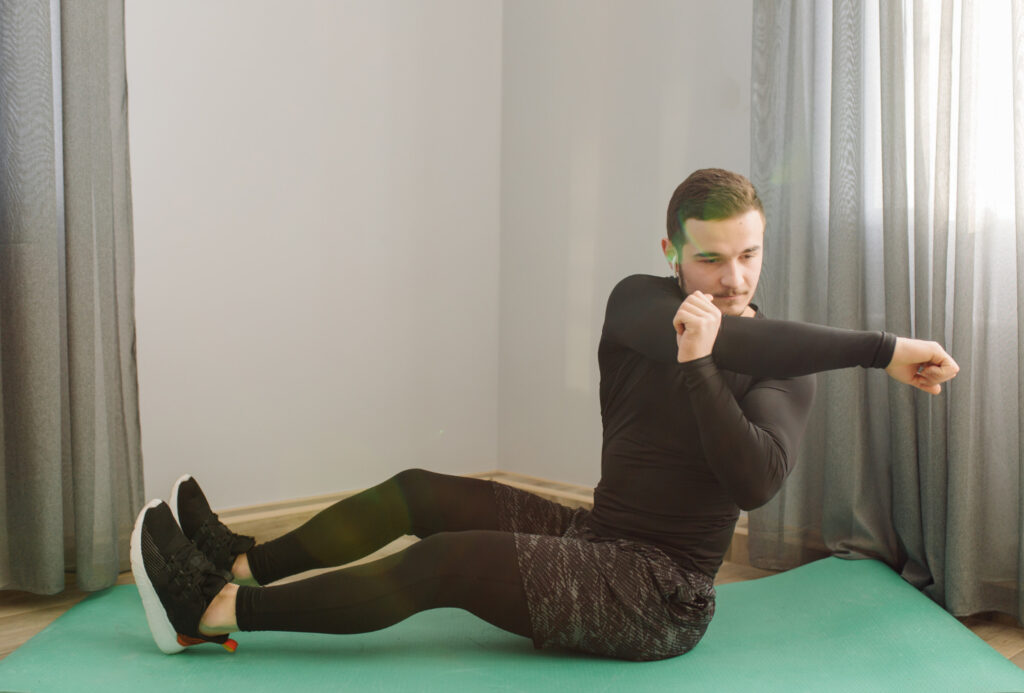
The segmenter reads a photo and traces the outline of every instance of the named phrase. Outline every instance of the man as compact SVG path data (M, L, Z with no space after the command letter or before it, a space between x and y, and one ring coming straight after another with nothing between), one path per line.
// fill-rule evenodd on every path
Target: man
M686 570L713 578L728 547L739 511L759 507L775 495L789 473L813 402L814 382L809 373L851 366L888 367L891 376L937 395L940 382L955 376L957 365L937 344L896 338L885 333L857 332L765 319L751 302L760 276L765 226L763 208L751 183L741 175L717 169L693 172L676 190L670 202L663 252L673 270L674 278L635 275L620 282L609 299L599 351L604 438L601 480L596 490L591 525L600 535L638 538L658 546ZM667 336L669 322L675 327L675 349Z
M233 645L226 635L237 630L276 630L355 634L383 628L422 610L443 607L460 607L507 631L531 638L537 647L555 645L624 659L647 660L681 655L699 642L714 612L714 581L740 509L760 506L775 494L789 472L813 396L812 372L852 366L885 367L893 377L934 393L956 373L956 365L938 345L877 333L849 331L764 319L750 302L759 278L764 228L763 211L752 186L741 176L714 169L693 173L672 196L664 251L676 277L631 276L620 282L610 295L599 351L604 439L601 476L592 512L568 508L500 484L411 469L327 509L286 536L261 544L234 534L219 522L194 479L185 475L174 487L170 505L154 500L140 514L132 539L132 565L155 641L168 654L203 641ZM392 556L283 585L261 586L310 569L349 564L404 534L414 534L423 540Z

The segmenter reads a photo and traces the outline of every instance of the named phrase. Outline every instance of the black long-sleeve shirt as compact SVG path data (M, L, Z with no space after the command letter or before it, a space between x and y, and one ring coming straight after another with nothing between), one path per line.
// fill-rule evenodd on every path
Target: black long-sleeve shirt
M712 355L681 364L677 362L677 346L672 320L684 296L674 279L635 274L619 283L609 297L599 351L601 409L604 429L601 481L596 489L590 528L597 536L630 538L658 545L684 567L714 576L729 545L740 510L758 507L774 497L792 467L816 388L811 373L852 366L885 367L891 360L896 338L886 333L853 331L785 321L724 316Z

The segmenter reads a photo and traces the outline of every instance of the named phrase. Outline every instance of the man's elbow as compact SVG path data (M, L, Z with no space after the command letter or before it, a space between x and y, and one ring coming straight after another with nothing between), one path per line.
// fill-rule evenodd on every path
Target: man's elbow
M758 508L768 503L780 490L790 471L790 457L786 452L786 448L770 435L771 441L768 457L757 460L757 464L747 466L748 472L737 479L730 489L734 501L741 510L748 511Z
M766 504L777 494L781 487L781 480L777 483L772 483L766 480L764 484L750 485L743 489L738 493L734 494L734 501L741 510L748 511L756 509Z

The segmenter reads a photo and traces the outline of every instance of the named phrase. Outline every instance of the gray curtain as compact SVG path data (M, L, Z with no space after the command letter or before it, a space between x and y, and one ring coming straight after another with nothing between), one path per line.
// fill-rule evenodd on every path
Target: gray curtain
M127 568L127 544L135 514L143 499L135 351L132 236L127 136L127 104L122 1L77 2L0 0L0 404L0 588L52 593L65 589L65 573L74 571L76 586L90 591L113 584L119 571Z
M754 4L751 177L764 199L768 221L761 303L770 316L933 339L945 345L963 369L938 398L890 382L880 371L850 370L819 375L818 400L794 474L776 500L751 514L750 559L762 567L789 568L826 553L882 559L956 616L991 610L1024 616L1022 530L1024 408L1021 363L1024 358L1024 66L1024 3L911 0L877 3L762 0Z

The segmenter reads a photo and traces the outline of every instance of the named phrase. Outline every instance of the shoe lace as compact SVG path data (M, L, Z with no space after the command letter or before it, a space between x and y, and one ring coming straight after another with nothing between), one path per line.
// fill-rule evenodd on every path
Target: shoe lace
M252 538L233 533L219 520L216 514L212 514L203 521L193 537L194 541L204 554L216 564L224 564L235 556L248 550L255 543Z
M181 594L200 594L210 600L231 578L231 574L217 568L198 550L189 542L181 546L169 555L166 559L168 572L172 577L168 586L171 591Z

